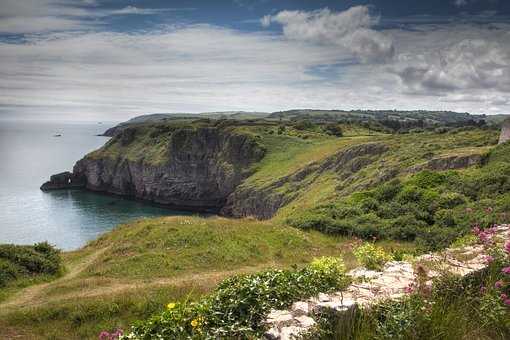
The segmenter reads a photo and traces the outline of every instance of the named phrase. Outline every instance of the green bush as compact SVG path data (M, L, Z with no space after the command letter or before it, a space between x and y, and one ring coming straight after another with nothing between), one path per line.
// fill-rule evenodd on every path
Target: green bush
M326 124L323 128L323 129L327 134L338 137L342 137L343 136L343 132L341 128L338 124Z
M419 248L424 251L435 251L446 248L457 238L463 236L462 232L453 228L433 227L429 227L418 230L418 235L416 241Z
M399 203L403 204L419 202L422 198L423 192L424 191L415 186L409 185L410 186L405 186L397 196L396 198Z
M427 224L423 221L417 220L415 216L409 214L397 217L392 223L389 229L389 236L393 239L408 241L412 241L416 238L418 231L423 228L427 227Z
M372 243L367 242L358 247L354 250L354 254L357 260L361 265L370 270L381 270L385 263L391 260L391 256L385 253L383 249L377 246Z
M409 184L414 185L420 188L426 189L429 188L434 188L439 186L445 183L447 177L444 173L431 171L429 170L425 170L415 174L409 182Z
M393 200L396 196L402 189L402 184L398 179L394 179L387 183L384 183L374 190L374 196L380 201L388 201Z
M466 203L467 202L467 198L463 195L459 193L455 192L448 192L441 194L439 197L439 203L438 203L441 208L447 209L451 209L460 205L462 205Z
M456 225L455 218L453 211L449 209L441 209L435 212L434 218L437 225L441 227L453 227Z
M316 126L314 123L309 120L299 120L294 124L294 128L298 130L313 130Z
M22 268L18 266L7 260L3 259L0 258L0 287L5 286L7 283L16 279L21 275Z
M289 307L292 302L323 292L335 291L343 289L350 283L345 273L345 268L341 259L324 257L313 261L310 265L302 269L284 270L271 270L256 274L235 276L222 282L214 292L195 303L186 302L168 305L167 311L133 327L133 337L139 339L146 339L163 338L167 339L196 338L248 338L260 336L263 330L262 322L271 309L280 309Z
M0 285L5 285L10 281L23 276L44 274L53 275L58 274L61 269L61 259L58 250L45 242L31 246L9 245L11 244L0 245Z

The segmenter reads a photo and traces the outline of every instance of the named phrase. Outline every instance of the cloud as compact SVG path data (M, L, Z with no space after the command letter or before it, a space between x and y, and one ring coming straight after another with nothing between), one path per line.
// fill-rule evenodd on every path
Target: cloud
M140 8L133 6L127 6L119 10L103 11L101 14L105 16L110 15L153 15L171 11L180 11L193 10L193 8L156 8L158 9L152 8Z
M36 111L40 114L56 115L74 112L90 115L137 114L141 112L189 111L202 111L259 107L269 110L273 108L282 108L285 101L307 105L319 102L312 96L318 78L305 72L314 65L335 63L337 54L319 47L303 46L265 34L245 33L207 25L197 25L158 32L132 33L91 32L87 33L56 33L45 36L28 37L25 43L0 43L0 78L0 106L26 114Z
M448 46L440 48L432 48L427 52L412 60L406 60L405 55L401 56L401 63L396 65L395 70L409 92L428 94L474 90L510 92L510 34L504 33L498 36L497 30L491 40L481 36L477 38L462 38Z
M106 20L109 16L130 15L154 15L171 11L184 11L190 10L193 8L141 8L133 6L128 6L118 9L101 9L97 8L97 2L92 0L2 0L0 15L0 33L16 34L39 33L44 33L60 31L79 30L85 30L99 27L106 24Z
M467 5L468 3L468 1L466 0L455 0L454 3L455 6L459 7L463 7Z
M326 45L333 45L347 50L363 62L381 62L391 59L394 54L393 42L390 37L371 28L378 23L378 18L371 16L367 6L355 6L343 12L334 12L326 8L321 10L309 12L299 11L283 11L271 16L264 16L261 20L262 27L266 27L273 23L277 23L283 25L283 33L288 39Z

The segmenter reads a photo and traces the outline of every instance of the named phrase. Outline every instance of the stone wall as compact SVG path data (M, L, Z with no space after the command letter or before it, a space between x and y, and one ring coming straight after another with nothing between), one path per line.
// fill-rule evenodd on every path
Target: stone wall
M322 294L304 301L295 302L289 310L272 310L266 320L268 330L265 335L265 339L282 340L294 339L315 325L314 316L326 310L334 311L340 317L346 317L358 308L366 308L384 300L395 300L402 297L417 284L418 277L415 268L420 267L425 268L426 280L425 285L432 287L432 279L446 272L464 276L482 270L488 265L483 246L478 245L454 248L438 253L423 255L415 259L414 263L393 261L386 264L383 271L373 271L362 268L358 268L348 272L355 283L351 284L345 291L328 294ZM510 237L510 227L506 225L498 226L494 237L503 241Z

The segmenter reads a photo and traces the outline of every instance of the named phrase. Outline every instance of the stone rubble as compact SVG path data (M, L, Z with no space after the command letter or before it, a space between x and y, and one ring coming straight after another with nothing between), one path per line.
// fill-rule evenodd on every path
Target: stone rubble
M351 312L357 308L363 308L375 304L380 301L389 299L394 300L404 297L407 288L417 284L416 268L421 265L426 276L426 285L432 285L432 279L444 273L451 273L462 276L481 270L487 266L486 256L482 253L483 247L478 245L449 249L442 252L433 254L427 254L417 257L413 263L398 261L393 261L386 263L382 271L374 271L363 268L356 268L347 273L355 280L345 291L328 294L321 293L317 296L304 301L295 302L289 310L272 310L267 317L265 324L269 327L264 338L274 340L286 340L295 339L315 325L314 315L325 310L333 310L339 314ZM506 225L497 226L495 238L501 240L508 239L510 235L510 226Z

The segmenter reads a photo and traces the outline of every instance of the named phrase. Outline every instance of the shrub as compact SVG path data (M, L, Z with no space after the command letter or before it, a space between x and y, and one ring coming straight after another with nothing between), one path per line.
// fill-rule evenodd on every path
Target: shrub
M234 276L222 282L214 292L195 303L185 302L168 305L167 311L133 327L132 337L140 339L166 338L170 339L193 338L249 338L261 335L263 328L262 321L271 309L280 309L288 307L294 301L324 292L343 289L349 284L343 263L340 259L324 257L316 260L303 269L283 270L271 270L256 274Z
M440 209L434 214L434 218L436 223L436 225L443 227L452 227L456 225L454 214L452 210L448 209Z
M61 269L61 259L58 251L46 242L36 244L33 246L7 245L0 245L0 285L4 285L9 281L25 275L30 275L45 274L54 275L59 273Z
M423 192L418 187L414 186L405 186L400 193L396 196L397 201L403 204L419 202L421 200Z
M436 187L442 184L446 181L446 175L442 173L428 170L424 170L415 174L410 181L410 185L411 184L424 189Z
M380 201L389 201L393 199L400 192L402 188L402 183L397 179L395 179L383 184L373 191L376 198Z
M424 222L416 219L415 216L407 214L409 215L404 215L397 218L393 221L389 230L389 236L393 239L409 241L413 241L416 237L419 229L424 228L428 225Z
M309 120L299 120L294 124L294 128L298 130L311 130L315 128L315 124Z
M467 198L463 195L455 192L448 192L440 195L439 200L439 206L442 208L447 209L451 209L458 206L466 203L467 202Z
M17 278L21 275L20 271L22 269L11 262L4 259L0 259L0 287L4 286L9 282L16 279Z
M377 246L372 243L366 242L354 250L354 254L359 263L365 267L370 270L381 270L385 263L391 260L391 256L385 253L383 249Z
M457 238L463 234L454 228L428 227L419 230L416 240L418 248L423 251L435 251L446 248Z
M326 124L323 128L323 129L327 134L338 137L342 137L343 136L343 132L341 128L338 124Z

